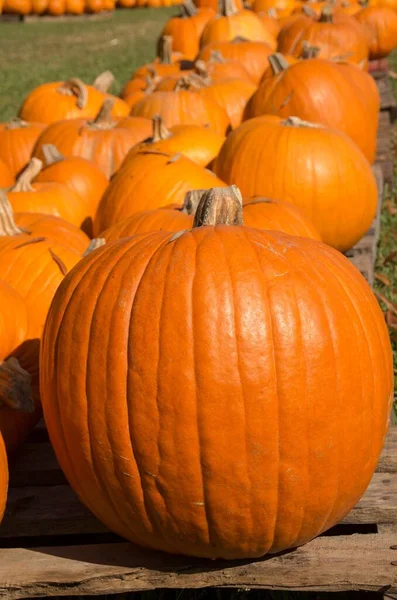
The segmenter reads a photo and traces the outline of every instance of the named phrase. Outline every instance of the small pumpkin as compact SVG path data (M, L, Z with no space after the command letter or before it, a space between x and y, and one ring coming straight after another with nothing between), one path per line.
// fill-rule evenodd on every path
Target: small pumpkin
M0 187L1 187L5 188L13 185L14 183L14 178L12 173L9 167L5 162L4 160L0 158Z
M192 80L187 77L182 77L177 82L173 91L156 91L150 94L133 106L131 111L131 115L137 117L142 117L151 119L155 116L160 115L168 129L179 124L194 124L202 126L207 126L216 133L224 135L230 126L229 119L225 110L214 101L200 94L198 90L192 85Z
M31 156L35 143L41 132L45 129L45 125L41 123L29 123L18 118L12 118L9 122L0 124L0 160L2 160L7 164L15 178L27 164ZM0 184L1 188L7 186Z
M301 55L304 42L319 48L318 58L342 60L353 63L362 67L367 65L368 59L368 46L365 31L353 17L339 13L335 14L331 6L324 6L320 16L311 18L306 16L300 17L287 27L282 28L278 37L278 51L285 54L290 54L297 57Z
M192 0L185 0L180 5L181 12L179 16L171 17L165 26L162 32L162 36L167 35L172 37L173 43L173 50L179 52L189 60L194 60L199 51L199 44L200 38L207 23L215 16L216 12L211 8L205 8L197 9Z
M173 204L182 204L187 191L197 189L207 189L215 185L221 187L224 183L212 173L180 154L173 155L169 153L147 150L141 150L131 156L113 178L102 199L98 209L94 225L94 234L97 235L114 224L136 213Z
M344 518L364 492L376 468L386 434L393 395L393 364L389 337L383 314L368 284L344 256L321 242L242 226L241 199L231 188L209 191L200 202L192 230L177 233L161 231L128 238L104 246L83 260L65 279L54 299L46 324L41 355L41 385L47 429L60 464L77 495L109 529L146 548L216 559L245 559L300 546ZM79 367L73 378L65 376L76 363Z
M19 117L26 121L49 124L65 119L81 118L92 119L99 111L104 99L104 94L92 86L86 85L79 79L73 78L67 81L48 83L39 86L26 97L19 112ZM129 108L122 99L115 97L112 113L114 117L125 116L129 114Z
M377 129L380 101L379 94L375 83L371 76L352 65L342 64L321 59L309 59L290 64L281 55L277 54L277 70L271 78L265 79L247 105L245 116L249 118L267 114L275 114L281 117L297 116L304 120L315 122L346 133L360 148L371 163L375 160L376 150ZM271 65L272 69L276 63L275 58Z
M181 72L182 70L191 68L192 64L184 58L180 52L173 52L173 36L165 35L159 39L158 46L158 56L154 61L138 68L133 74L132 79L149 77L163 77Z
M214 42L231 41L237 37L241 37L251 41L265 42L275 50L277 43L274 37L263 25L260 18L253 12L249 10L236 10L233 0L220 0L220 10L219 14L209 21L204 30L201 37L200 44L202 48Z
M66 10L67 14L80 15L84 13L84 0L66 0Z
M198 56L199 60L208 61L214 51L221 53L225 59L240 62L246 70L254 83L258 85L265 71L269 67L268 57L273 53L272 46L262 42L253 42L241 38L237 38L229 42L214 42L202 48Z
M90 160L101 170L105 177L109 178L117 171L129 149L149 136L151 131L151 120L144 118L133 118L129 117L117 119L112 116L113 99L107 98L96 116L93 120L74 119L66 120L54 123L46 128L37 141L33 153L37 157L42 157L42 145L53 144L64 157L79 156Z
M32 0L32 5L31 3L32 9L32 13L35 14L39 15L43 14L46 10L48 6L49 2L49 0Z
M187 157L194 162L203 167L208 166L218 154L225 140L225 137L216 133L208 128L195 125L175 125L169 130L165 125L161 117L153 117L153 129L152 136L146 140L135 146L129 151L123 164L126 164L131 156L142 150L147 150L164 152L174 154L180 153Z
M288 201L300 208L313 223L324 242L341 251L345 251L354 246L370 227L377 209L377 186L370 165L358 147L346 136L339 132L292 117L285 119L270 115L248 120L229 135L214 165L214 170L219 177L228 183L235 181L245 196L258 195Z
M48 14L52 16L60 16L65 14L66 10L66 0L48 0L48 2L46 10L47 14Z
M360 24L364 27L368 34L369 52L370 59L378 59L388 56L397 46L397 12L391 8L381 7L374 7L368 6L359 12L355 17Z

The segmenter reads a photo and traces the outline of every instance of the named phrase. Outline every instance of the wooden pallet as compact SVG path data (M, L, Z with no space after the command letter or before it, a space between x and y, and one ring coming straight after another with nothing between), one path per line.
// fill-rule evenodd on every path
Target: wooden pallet
M110 533L82 505L66 482L53 453L44 428L38 428L12 468L8 505L4 521L0 528L0 598L11 599L51 596L116 593L164 588L200 588L204 587L263 588L284 590L329 591L363 590L383 592L385 598L397 598L397 428L391 428L377 470L365 495L339 526L301 548L263 559L232 562L203 560L173 556L143 550Z

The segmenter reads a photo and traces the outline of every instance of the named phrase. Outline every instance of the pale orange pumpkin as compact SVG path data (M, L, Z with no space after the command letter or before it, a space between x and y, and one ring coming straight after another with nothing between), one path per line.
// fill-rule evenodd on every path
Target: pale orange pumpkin
M370 59L378 59L388 56L397 46L397 12L391 8L381 7L373 7L369 6L360 11L355 17L358 22L364 27L367 32L369 47L369 55Z
M41 132L45 129L45 125L41 123L30 123L17 118L13 118L9 122L0 124L0 159L4 161L10 169L15 178L27 164L31 156L35 143ZM0 183L0 188L5 186Z

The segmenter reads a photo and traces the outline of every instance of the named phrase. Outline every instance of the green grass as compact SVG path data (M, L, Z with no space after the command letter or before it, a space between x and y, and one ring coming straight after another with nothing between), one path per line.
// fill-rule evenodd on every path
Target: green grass
M155 41L167 19L179 9L175 8L120 10L116 11L111 18L99 21L54 22L31 23L0 23L1 46L0 61L1 84L0 107L0 120L6 120L15 115L27 93L36 86L47 81L57 81L77 76L86 82L91 82L99 72L110 69L116 77L116 84L111 90L117 92L130 77L136 67L150 61L155 55Z

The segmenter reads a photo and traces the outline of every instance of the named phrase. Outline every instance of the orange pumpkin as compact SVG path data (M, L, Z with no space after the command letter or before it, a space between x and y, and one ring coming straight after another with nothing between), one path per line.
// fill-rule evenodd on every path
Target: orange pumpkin
M238 60L226 60L219 51L212 51L207 61L197 60L194 65L194 71L200 75L209 75L214 82L223 81L226 79L245 79L251 82L251 79L245 67Z
M341 251L351 248L369 229L376 212L377 202L377 186L370 165L360 150L347 136L319 125L314 125L293 117L283 120L278 117L267 115L246 122L229 135L214 165L214 170L219 177L227 182L235 182L245 196L259 195L288 201L299 207L313 223L326 243Z
M192 88L192 81L186 77L182 77L176 84L174 91L156 91L148 95L132 107L131 115L137 117L152 118L157 115L161 116L166 126L170 128L179 124L194 124L202 126L207 126L216 133L224 135L230 126L229 120L226 111L214 101L201 95L198 90Z
M106 99L95 120L89 121L81 119L66 120L50 125L42 134L37 141L33 155L42 158L42 146L46 144L53 144L65 157L78 156L88 158L109 178L117 171L129 149L149 136L151 131L151 120L144 118L131 118L115 119L111 116L113 99Z
M28 212L58 216L78 227L84 225L87 218L86 207L86 200L81 198L73 189L58 181L49 178L42 182L34 181L37 176L43 167L43 162L36 158L33 158L17 179L16 184L8 191L8 199L15 213Z
M86 85L79 79L75 78L64 82L47 83L39 86L26 97L19 112L19 118L28 121L50 124L63 119L84 118L95 118L104 100L104 94L99 91L92 86ZM122 99L115 97L112 113L114 117L125 116L129 114L129 108Z
M362 66L367 65L368 57L368 46L365 32L353 17L342 14L334 14L330 7L326 6L319 17L312 18L305 16L299 18L286 27L282 28L278 37L278 52L299 57L303 50L304 42L319 48L318 58L344 60Z
M233 0L220 0L220 13L211 20L206 26L201 36L200 45L202 48L214 42L231 41L237 37L252 41L265 42L275 50L277 43L274 37L263 25L260 18L253 12L249 10L236 10Z
M117 7L120 8L131 8L135 6L136 4L136 0L118 0L117 3Z
M152 62L138 68L133 74L132 79L138 78L144 78L148 76L153 77L162 77L178 73L185 68L189 68L193 65L184 59L183 55L179 52L173 52L173 40L172 36L167 35L160 37L158 44L158 57Z
M6 163L0 157L0 187L6 188L7 187L12 186L14 182L14 178L10 169Z
M39 15L43 14L46 10L49 4L49 0L32 0L31 5L32 9L32 13L35 14Z
M13 14L28 15L32 9L32 5L31 0L4 0L3 8L3 12L7 14L8 13Z
M7 123L0 123L0 160L2 160L7 164L11 171L13 176L16 177L29 161L36 141L40 134L44 130L45 125L41 123L29 123L18 118L14 118ZM0 187L7 187L5 186L0 183Z
M180 154L173 155L169 153L143 150L132 155L113 178L102 199L98 209L94 225L94 234L97 235L102 231L130 216L139 212L173 204L182 204L187 191L197 189L207 189L213 186L223 186L223 182L212 173Z
M199 40L207 23L215 16L216 12L210 8L197 9L192 0L186 0L180 5L181 13L179 16L172 17L166 24L162 32L161 36L171 36L173 41L173 50L179 52L185 57L190 60L194 60L199 51Z
M3 439L0 434L0 523L1 523L5 510L7 498L8 484L8 462Z
M274 8L267 11L261 11L257 13L257 14L265 28L272 36L276 39L280 30L280 25L277 19L277 14Z
M339 9L339 11L344 13L350 16L354 16L363 9L360 3L355 1L348 1L346 0L341 2Z
M58 16L63 15L66 11L66 0L48 0L47 11L47 13L53 16Z
M343 132L353 139L371 163L375 160L377 128L380 100L376 85L370 75L350 65L334 63L328 60L314 59L303 60L290 65L279 56L280 72L268 80L264 80L247 106L246 117L250 118L266 114L275 114L281 117L297 116L305 120L312 121Z
M104 10L103 1L104 0L85 0L85 12L90 14L94 14L99 13Z
M69 14L80 15L84 13L84 0L66 0L66 12Z
M125 85L122 91L121 95L125 102L131 108L141 100L153 92L156 88L156 82L162 80L156 76L152 78L148 76L145 78L137 78L129 80ZM179 78L179 74L175 76Z
M152 136L132 148L127 155L124 164L126 164L131 156L142 150L156 151L169 153L173 155L179 153L184 155L197 164L204 167L208 166L218 154L225 140L224 136L218 134L207 128L196 125L176 125L168 130L160 117L153 117L153 129Z
M385 7L393 9L395 11L397 11L397 0L371 0L370 5L372 6L381 7Z
M383 446L393 395L392 351L383 314L367 282L344 256L321 242L242 226L241 209L233 190L211 190L200 202L193 229L183 233L154 232L107 244L83 260L63 282L52 305L46 325L41 355L41 382L44 411L50 438L61 466L80 499L111 530L146 548L210 558L247 559L301 545L343 519L363 494L372 477ZM78 364L74 377L64 377Z
M217 0L194 0L195 4L198 8L211 8L217 13L219 9L219 1ZM234 0L234 3L237 10L242 10L244 7L242 0Z
M366 7L356 15L356 19L367 31L369 47L369 55L370 59L378 59L388 56L397 46L397 12L391 8L381 7Z
M266 11L270 9L274 9L280 18L287 17L292 14L296 6L296 0L254 0L253 4L253 8L254 12L258 13Z
M265 71L269 65L268 58L273 52L272 47L263 42L252 42L238 38L230 42L222 42L212 43L203 48L197 57L201 60L206 61L210 59L214 51L221 53L225 59L240 62L248 73L252 81L258 85Z

